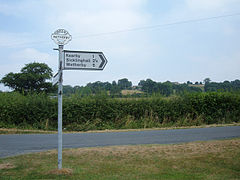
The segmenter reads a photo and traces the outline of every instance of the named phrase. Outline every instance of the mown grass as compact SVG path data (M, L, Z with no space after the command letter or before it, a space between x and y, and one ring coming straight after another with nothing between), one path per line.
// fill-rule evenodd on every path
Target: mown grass
M127 146L98 147L94 148L85 148L64 150L63 155L63 169L60 173L57 169L57 153L55 150L46 152L24 155L2 159L0 159L0 179L102 179L122 179L126 180L139 179L211 179L240 179L240 137L239 139L223 140L218 141L198 142L174 145L149 145Z

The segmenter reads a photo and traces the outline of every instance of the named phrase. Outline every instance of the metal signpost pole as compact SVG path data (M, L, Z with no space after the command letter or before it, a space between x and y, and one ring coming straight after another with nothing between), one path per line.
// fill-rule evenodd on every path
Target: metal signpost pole
M64 29L57 29L51 36L52 40L57 44L58 44L59 56L59 67L58 72L54 77L53 81L53 85L56 85L54 84L58 83L58 168L59 170L62 169L62 99L63 89L62 85L63 79L63 49L64 45L68 43L72 38L70 34Z
M57 82L58 84L58 170L62 169L62 99L63 89L62 85L63 79L63 70L77 69L80 70L103 70L106 64L107 64L107 60L102 52L79 51L69 51L63 50L65 44L67 44L72 38L70 34L64 29L57 29L51 36L52 40L57 44L58 44L59 56L59 67L58 72L53 78L53 84L54 86ZM63 65L63 60L64 62L64 68Z
M59 45L59 68L58 72L59 76L58 87L58 169L62 169L62 92L62 85L63 77L62 79L63 73L62 67L63 63L63 45Z

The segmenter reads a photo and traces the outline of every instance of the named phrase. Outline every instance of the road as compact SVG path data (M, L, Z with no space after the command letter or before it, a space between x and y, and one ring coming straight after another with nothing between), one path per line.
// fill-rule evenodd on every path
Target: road
M172 144L188 142L199 141L216 140L232 138L240 137L240 126L231 126L227 127L219 127L205 128L185 129L161 130L122 132L86 133L63 134L63 148L95 147L100 146L126 145L149 144ZM22 154L36 152L44 151L52 149L57 149L57 134L23 134L21 135L0 135L0 158Z

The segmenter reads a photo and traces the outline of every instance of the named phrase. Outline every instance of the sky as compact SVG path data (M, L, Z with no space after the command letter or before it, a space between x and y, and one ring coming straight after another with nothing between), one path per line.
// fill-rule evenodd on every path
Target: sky
M136 86L140 80L151 79L158 82L170 81L183 83L189 81L193 82L202 81L207 77L216 82L229 81L240 79L240 0L173 0L169 1L161 0L87 0L0 0L0 79L10 72L18 73L25 64L34 62L45 63L56 73L58 66L58 51L52 50L58 46L51 40L51 34L58 29L66 29L72 36L72 40L64 46L64 50L85 51L99 51L103 52L108 61L104 71L63 70L63 85L83 86L90 82L103 81L113 82L123 78L128 78ZM10 90L1 83L0 90L6 91ZM221 18L212 18L222 16Z

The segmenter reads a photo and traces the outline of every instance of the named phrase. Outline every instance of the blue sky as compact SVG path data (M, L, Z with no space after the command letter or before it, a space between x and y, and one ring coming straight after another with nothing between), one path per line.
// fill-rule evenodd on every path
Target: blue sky
M72 36L72 40L63 49L72 50L103 51L109 62L103 71L82 71L78 70L70 71L64 71L64 84L73 86L78 85L85 85L89 82L100 81L104 82L127 78L136 84L141 80L149 78L159 82L163 82L168 80L173 82L200 81L208 77L213 81L219 81L240 79L240 15L203 21L154 28L95 36L90 35L142 27L159 25L197 19L240 13L240 0L174 0L170 1L156 0L123 0L119 1L109 0L36 0L0 0L0 70L0 78L10 72L19 72L24 65L33 61L47 63L56 73L58 64L58 52L52 50L58 46L49 38L53 32L60 28L66 29ZM9 89L0 84L0 91Z

